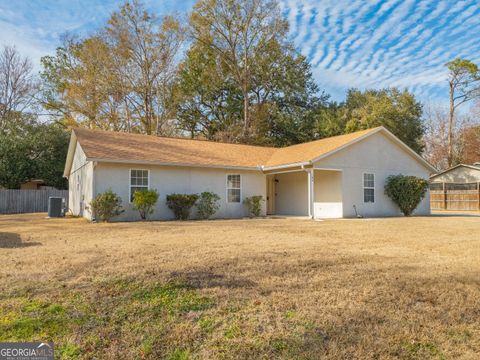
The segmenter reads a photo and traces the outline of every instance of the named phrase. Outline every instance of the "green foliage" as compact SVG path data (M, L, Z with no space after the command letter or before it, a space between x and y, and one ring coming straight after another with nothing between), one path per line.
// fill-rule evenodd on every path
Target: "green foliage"
M243 202L246 207L247 207L249 216L252 217L256 217L260 216L261 212L261 202L264 201L262 196L261 195L257 195L257 196L246 197Z
M424 146L423 142L424 126L422 120L422 104L415 99L414 95L405 90L401 91L395 88L388 89L359 91L361 90L350 89L347 94L347 98L344 107L344 116L346 121L344 131L347 133L379 126L384 126L415 151L421 153Z
M457 58L445 64L452 75L459 77L462 76L467 77L471 81L480 80L480 70L478 65L467 59ZM469 83L465 83L462 85L466 86L470 85Z
M201 296L196 292L187 284L182 281L178 280L139 290L133 294L133 298L147 304L153 304L157 307L167 312L171 315L176 315L205 310L212 306L212 302L209 298Z
M216 213L220 207L218 203L220 199L219 195L212 192L201 192L200 196L196 205L198 217L202 219L208 219Z
M69 134L55 124L42 124L23 117L20 124L14 129L0 133L0 185L6 188L15 189L20 188L21 184L32 179L42 179L47 185L62 189L67 188L67 183L63 176L63 172L66 156L68 150Z
M125 211L122 208L122 201L120 197L111 190L107 190L107 191L103 193L98 195L91 201L90 205L93 211L94 217L103 221L108 221L112 218L119 215Z
M171 194L166 196L166 200L167 206L173 211L175 219L180 220L186 220L189 218L191 209L195 204L199 197L197 194Z
M324 103L328 97L323 94L319 95L317 86L313 79L310 64L288 39L288 25L281 13L276 1L237 1L217 2L200 0L196 5L190 19L190 29L195 39L181 64L175 94L180 129L190 132L192 137L204 135L207 139L281 146L307 141L314 137L315 110ZM226 38L244 39L249 45L242 45L227 41Z
M138 210L140 214L141 219L146 220L149 215L153 214L155 205L157 202L159 197L159 193L155 190L145 190L143 191L136 191L133 195L133 201L132 201L134 209Z
M397 204L404 215L407 216L411 215L415 209L424 197L428 187L428 181L414 176L392 175L387 178L385 188L385 193Z

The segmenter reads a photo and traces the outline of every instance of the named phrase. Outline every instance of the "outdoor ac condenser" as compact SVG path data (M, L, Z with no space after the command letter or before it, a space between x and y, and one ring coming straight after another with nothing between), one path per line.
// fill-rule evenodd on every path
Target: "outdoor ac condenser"
M49 197L48 210L48 217L61 217L64 215L63 212L63 198L59 197Z

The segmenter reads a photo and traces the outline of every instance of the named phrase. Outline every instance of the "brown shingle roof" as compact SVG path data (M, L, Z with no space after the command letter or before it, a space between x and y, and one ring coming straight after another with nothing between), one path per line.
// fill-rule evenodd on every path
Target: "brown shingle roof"
M257 167L266 163L276 149L276 148L223 143L209 141L162 137L107 131L80 129L74 129L75 134L87 158L109 161L150 162L154 163L185 164L226 167Z
M87 158L106 161L123 162L135 162L226 167L241 167L252 168L262 166L269 167L308 162L318 157L326 154L378 129L378 128L361 131L282 148L266 147L223 143L208 141L161 137L127 133L82 129L73 130Z

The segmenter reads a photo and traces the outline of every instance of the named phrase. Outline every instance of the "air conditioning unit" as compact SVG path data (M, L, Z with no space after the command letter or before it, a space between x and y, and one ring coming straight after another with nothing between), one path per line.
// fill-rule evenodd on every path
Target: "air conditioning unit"
M49 197L48 210L48 217L56 218L65 216L64 215L64 204L63 206L64 201L62 197Z

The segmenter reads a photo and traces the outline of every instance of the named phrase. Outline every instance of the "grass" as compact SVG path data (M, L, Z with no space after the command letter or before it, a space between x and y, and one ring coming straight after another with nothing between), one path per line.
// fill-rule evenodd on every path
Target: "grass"
M480 351L480 218L454 216L326 221L320 222L288 219L188 222L159 222L91 224L81 219L45 219L43 215L0 216L0 341L53 340L60 359L120 358L163 359L307 359L326 358L475 359Z

